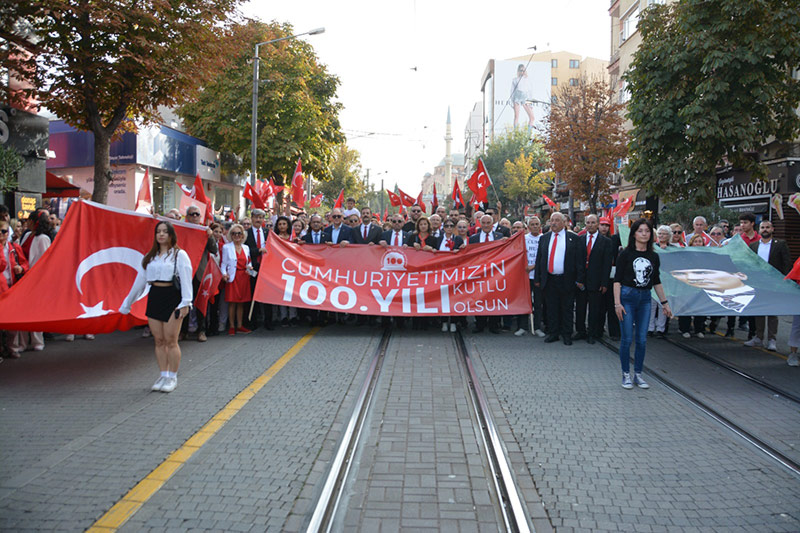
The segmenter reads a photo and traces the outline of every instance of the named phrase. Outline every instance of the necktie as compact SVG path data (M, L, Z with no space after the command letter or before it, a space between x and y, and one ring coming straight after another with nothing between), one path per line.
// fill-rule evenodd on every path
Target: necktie
M753 296L756 294L755 291L747 291L733 295L721 295L722 301L719 303L724 307L739 313L745 306L744 303L734 301L734 298L745 296Z
M259 249L263 247L262 246L261 241L262 243L261 234L261 229L257 227L256 232L257 242L257 246Z
M592 248L592 241L593 235L589 233L589 238L587 243L586 254L586 265L588 269L589 259L591 254Z
M553 275L554 269L554 258L557 244L558 234L559 233L555 233L554 236L553 243L552 247L550 251L548 263L548 272Z
M399 246L399 241L398 232L395 232L394 235L393 245L395 246Z
M363 237L366 242L367 236L367 226L363 226Z
M319 233L314 233L313 238L314 236L314 244L319 244Z

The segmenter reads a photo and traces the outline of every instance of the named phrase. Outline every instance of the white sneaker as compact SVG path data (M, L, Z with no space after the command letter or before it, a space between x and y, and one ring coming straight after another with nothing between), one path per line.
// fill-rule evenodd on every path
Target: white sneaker
M767 350L772 351L777 351L777 347L776 342L774 339L770 339L772 340L769 340L767 346Z
M142 333L142 337L145 338L151 337L151 332L149 326L145 326Z
M641 373L635 373L634 376L634 381L638 387L643 389L647 389L650 387L648 383L644 380Z
M39 352L44 350L44 346L43 344L41 345L34 345L33 348L34 351L39 351Z
M757 337L753 337L753 338L745 342L744 343L745 346L752 347L758 347L763 346L761 339Z
M165 376L160 376L150 389L153 391L161 391L164 384L167 379Z
M631 380L630 373L623 373L622 376L622 387L626 389L632 389L633 385Z
M522 328L520 328L513 334L516 336L520 337L525 335L526 334L526 330Z
M700 332L699 331L696 335L698 338L703 339L704 339L704 333Z
M536 336L541 338L546 336L545 332L540 329L536 329L534 332Z
M70 334L66 335L64 340L67 342L73 342L75 339L75 335L73 334Z
M788 366L796 367L800 366L800 357L799 359L797 352L790 354L787 359L787 362Z
M691 334L688 332L684 332L682 335L683 338L687 338L687 339L691 337Z
M177 378L172 378L166 377L164 383L159 391L167 393L174 391L177 385Z
M93 334L85 334L84 337L87 340L93 340L95 339L95 335Z
M448 325L447 323L443 323L442 326L441 331L444 332L448 332Z
M455 333L457 330L456 324L453 322L451 322L450 325L450 332L451 332Z

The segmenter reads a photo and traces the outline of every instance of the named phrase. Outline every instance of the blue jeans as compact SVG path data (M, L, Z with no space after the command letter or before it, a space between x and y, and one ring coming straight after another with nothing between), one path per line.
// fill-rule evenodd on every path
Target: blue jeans
M621 324L621 338L619 352L622 372L627 374L630 370L630 348L635 336L634 373L641 373L645 356L647 330L649 325L651 302L651 293L649 289L638 289L622 285L620 295L620 302L623 306L625 311Z

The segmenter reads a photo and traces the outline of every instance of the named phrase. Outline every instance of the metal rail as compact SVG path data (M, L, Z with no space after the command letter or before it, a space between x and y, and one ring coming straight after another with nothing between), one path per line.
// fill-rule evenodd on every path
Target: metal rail
M704 413L772 459L795 475L800 477L800 464L773 447L769 444L718 411L669 379L662 374L645 365L644 368L652 378L659 382L672 392L684 399ZM605 339L599 339L600 343L613 352L619 355L619 349Z
M736 367L709 354L681 342L666 338L661 339L665 341L703 359L719 366L770 391L794 402L800 404L800 397L773 385Z
M380 373L391 335L391 331L386 329L373 357L366 377L363 383L352 414L344 430L343 435L330 466L323 485L322 492L317 502L306 530L309 533L330 532L341 499L342 489L351 467L353 458L361 435L365 419L374 394L376 383Z
M533 527L513 476L511 466L489 408L487 399L481 385L462 335L459 330L454 336L455 345L461 361L467 373L471 404L480 425L480 434L488 457L488 461L492 476L493 485L506 531L527 533L534 531Z

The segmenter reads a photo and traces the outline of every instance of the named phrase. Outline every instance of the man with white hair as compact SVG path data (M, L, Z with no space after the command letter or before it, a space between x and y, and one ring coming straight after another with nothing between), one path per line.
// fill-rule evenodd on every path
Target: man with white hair
M480 222L480 231L469 238L469 245L471 246L476 244L496 241L504 238L503 234L493 231L494 220L491 215L486 214L481 217ZM475 327L472 333L479 333L483 331L488 323L489 331L496 334L500 333L499 324L499 318L495 316L488 317L484 316L477 316L475 320Z
M705 217L701 216L696 216L693 220L693 224L694 232L686 236L686 246L690 242L692 238L695 234L699 234L703 236L704 243L707 247L710 241L710 236L706 232L708 225Z

